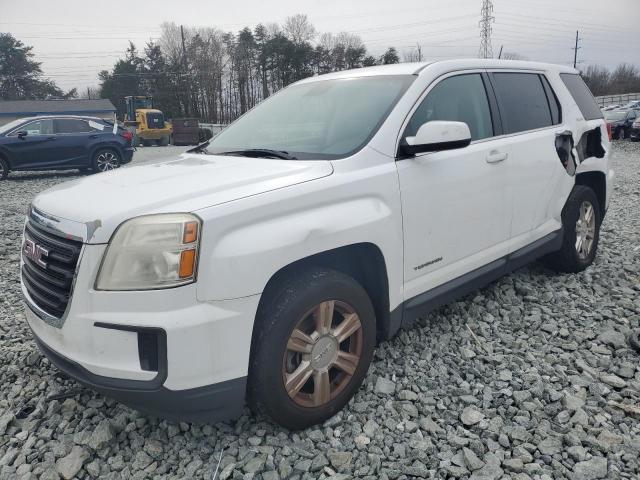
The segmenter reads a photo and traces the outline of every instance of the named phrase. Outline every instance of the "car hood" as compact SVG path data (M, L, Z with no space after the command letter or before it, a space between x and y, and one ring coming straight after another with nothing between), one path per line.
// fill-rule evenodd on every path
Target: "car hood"
M75 231L87 229L81 236L88 243L107 243L112 233L123 221L140 215L173 212L190 212L301 183L331 175L334 169L329 161L299 161L229 156L211 156L199 154L185 154L178 159L102 173L60 184L39 194L31 204L38 212L76 224Z

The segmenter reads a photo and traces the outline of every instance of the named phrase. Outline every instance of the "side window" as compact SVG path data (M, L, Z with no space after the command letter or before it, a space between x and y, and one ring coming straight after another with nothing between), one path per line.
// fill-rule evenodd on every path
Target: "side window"
M53 121L49 119L43 119L32 122L26 124L20 127L11 134L13 136L17 136L19 131L26 131L30 136L41 135L53 135Z
M77 119L56 119L56 133L69 134L78 133L82 133L91 132L88 124L86 121Z
M522 73L492 73L505 133L514 133L546 127L553 125L552 114L541 78L538 74Z
M444 79L435 86L424 99L413 115L404 133L404 137L415 136L418 130L424 123L435 120L458 121L465 122L469 127L473 141L493 136L493 127L490 109L486 91L480 74L464 74Z
M579 108L585 120L590 120L603 118L603 114L588 87L583 80L578 74L566 74L562 73L560 76Z
M544 75L540 76L542 81L543 85L547 98L551 111L552 121L553 125L561 124L562 120L562 112L560 103L553 89Z

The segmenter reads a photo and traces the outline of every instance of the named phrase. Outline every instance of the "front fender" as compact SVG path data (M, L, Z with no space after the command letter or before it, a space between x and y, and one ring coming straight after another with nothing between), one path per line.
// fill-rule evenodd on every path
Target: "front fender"
M402 279L402 225L395 171L388 178L366 181L370 193L358 193L359 181L323 190L322 185L332 182L332 178L310 182L266 195L261 195L228 204L226 213L215 212L215 207L207 211L195 212L204 219L198 277L198 299L202 301L232 299L261 293L272 276L282 268L304 258L333 249L359 243L370 243L379 247L387 266L391 307L400 302ZM303 196L290 196L297 190L307 190ZM310 184L316 186L313 191L308 192Z

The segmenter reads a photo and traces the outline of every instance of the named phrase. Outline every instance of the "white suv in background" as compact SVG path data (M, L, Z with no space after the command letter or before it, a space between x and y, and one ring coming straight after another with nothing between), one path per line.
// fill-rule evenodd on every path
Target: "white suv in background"
M556 65L512 61L471 59L374 67L310 78L288 87L251 110L215 138L175 160L125 169L61 184L35 197L25 227L21 266L28 321L40 349L60 369L86 385L144 411L192 421L213 421L238 416L246 403L292 429L302 428L332 417L356 393L367 372L376 342L387 339L419 316L540 257L561 271L578 272L592 264L612 188L607 130L599 108L576 70Z

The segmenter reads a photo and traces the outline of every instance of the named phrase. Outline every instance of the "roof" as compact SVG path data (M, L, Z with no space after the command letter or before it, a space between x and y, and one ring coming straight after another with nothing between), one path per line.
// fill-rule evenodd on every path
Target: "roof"
M301 83L333 79L385 75L418 75L432 66L454 70L465 69L500 68L505 69L509 68L560 72L565 73L578 73L578 71L568 66L555 64L536 62L512 60L468 58L470 59L456 59L410 63L403 63L368 67L331 73L302 80Z
M90 100L86 99L74 99L70 100L29 100L7 101L0 101L0 116L30 116L48 114L70 114L81 115L84 113L114 113L116 109L109 99L104 99Z

